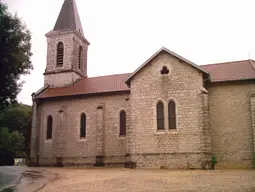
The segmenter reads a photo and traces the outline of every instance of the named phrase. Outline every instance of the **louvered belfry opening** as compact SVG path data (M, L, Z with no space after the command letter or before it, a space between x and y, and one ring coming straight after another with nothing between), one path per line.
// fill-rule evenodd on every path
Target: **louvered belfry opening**
M83 51L82 46L79 47L79 52L78 65L79 69L81 69L82 55L82 49Z
M61 42L59 42L57 46L57 67L62 67L63 66L64 56L64 44Z

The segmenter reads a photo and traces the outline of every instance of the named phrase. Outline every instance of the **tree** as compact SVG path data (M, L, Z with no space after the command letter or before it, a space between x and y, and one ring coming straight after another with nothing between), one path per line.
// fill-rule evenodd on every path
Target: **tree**
M23 135L25 139L25 151L27 156L29 156L30 148L31 129L32 119L32 107L28 105L20 104L12 104L14 105L10 105L4 109L0 110L0 127L6 127L12 132L17 131Z
M24 157L24 140L25 140L22 134L21 135L18 131L10 132L9 132L8 128L2 128L4 127L0 128L0 165L13 165L14 161L14 157Z
M26 128L30 126L32 119L32 107L28 105L22 104L12 104L14 105L10 105L4 109L0 110L0 127L8 127L10 131L14 131L16 130L20 132L23 132L23 129L28 129Z
M0 107L3 107L7 105L16 101L16 95L20 92L23 82L18 82L20 75L29 74L33 68L30 59L32 55L31 50L31 35L30 31L26 27L26 26L16 14L13 16L11 13L7 12L7 5L0 1Z

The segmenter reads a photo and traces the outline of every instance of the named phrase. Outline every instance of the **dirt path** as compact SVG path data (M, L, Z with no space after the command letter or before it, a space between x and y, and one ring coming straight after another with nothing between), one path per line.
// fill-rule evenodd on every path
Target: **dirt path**
M57 174L47 171L49 170L38 168L30 168L23 172L22 174L22 178L20 184L17 185L15 189L16 189L17 192L33 192L38 191L43 188L46 184L52 182L57 179Z
M218 192L222 191L227 192L227 191L232 192L238 191L243 192L255 192L255 170L226 170L204 171L181 171L159 170L147 170L115 169L92 169L70 168L49 168L48 171L59 174L60 178L46 185L40 192L70 192L75 191L102 192L150 192L154 191L161 192L165 191L182 192L191 192L195 191L204 192L202 191L211 192Z

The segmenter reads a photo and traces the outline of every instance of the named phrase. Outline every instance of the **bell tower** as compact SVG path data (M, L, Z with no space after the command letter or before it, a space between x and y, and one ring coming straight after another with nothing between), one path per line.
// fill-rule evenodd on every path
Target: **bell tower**
M85 38L77 8L75 0L64 0L62 7L55 25L52 31L51 31L46 34L47 40L47 62L45 71L44 76L44 84L53 87L61 87L71 85L75 83L79 79L87 77L87 54L89 43L87 39Z

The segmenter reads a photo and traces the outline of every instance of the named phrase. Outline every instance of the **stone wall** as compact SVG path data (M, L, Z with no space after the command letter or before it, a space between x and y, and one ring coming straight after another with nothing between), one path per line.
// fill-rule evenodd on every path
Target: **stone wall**
M47 44L48 42L47 51L47 61L45 73L44 84L49 85L53 87L65 86L66 85L71 84L81 77L81 76L73 72L65 72L68 70L74 70L86 77L87 75L87 55L88 45L82 37L78 35L74 32L62 32L58 33L52 33L49 35L47 35ZM56 64L57 52L57 46L59 42L63 42L64 46L64 57L63 66L59 68ZM82 46L81 65L81 69L78 68L79 56L79 47ZM54 72L54 74L51 73Z
M65 72L53 74L48 74L44 76L44 84L46 85L50 85L52 87L61 87L69 85L71 85L78 80L81 79L81 76L74 72L70 71L71 72Z
M55 34L54 36L54 34L47 37L47 60L46 71L44 72L49 72L64 69L71 69L72 67L74 55L73 50L74 52L74 42L73 38L75 37L74 33L64 33L58 34L59 33ZM57 50L57 45L59 42L63 42L64 46L64 60L63 67L58 67L56 66Z
M32 164L36 164L37 158L37 129L38 131L37 126L37 120L38 122L37 118L38 116L37 111L38 109L36 100L33 98L32 97L33 101L33 105L32 107L33 111L32 120L31 135L30 152L30 156L31 162Z
M253 135L252 133L253 141L253 153L252 158L253 156L252 168L254 168L255 170L255 90L252 90L250 94L251 98L250 105L251 103L251 119L252 129Z
M188 64L183 62L167 53L162 52L137 74L131 81L130 109L131 117L131 123L128 140L129 146L129 152L131 157L131 161L136 162L138 166L145 167L158 167L165 166L171 168L183 168L188 166L193 167L201 167L202 162L208 158L207 153L210 153L210 139L205 143L205 128L208 133L208 106L206 99L207 97L200 93L203 86L203 81L202 72ZM157 131L156 124L156 107L157 101L163 101L165 108L165 117L167 112L167 105L170 100L174 100L176 104L177 130L168 130L168 123L167 116L165 119L165 131ZM164 65L169 69L169 74L162 76L160 72Z
M255 86L254 82L244 81L243 82L223 83L215 83L210 85L208 90L209 92L209 102L210 124L212 143L212 154L216 156L218 160L218 164L217 167L222 168L250 168L252 164L252 154L254 147L252 134L251 107L251 91L255 90Z
M96 161L96 156L103 156L104 163L109 164L114 162L119 163L124 163L126 154L126 138L119 138L119 113L120 109L126 110L128 117L128 101L126 101L128 94L117 94L119 95L105 96L84 97L68 99L61 99L45 101L40 101L40 118L39 127L40 133L39 162L42 165L55 165L57 158L61 158L62 163L67 166L70 165L80 164L87 165L93 165ZM86 114L87 120L86 127L87 125L86 139L80 139L80 117L82 113ZM52 140L46 140L46 127L48 114L53 116L53 133ZM127 126L129 125L129 121L127 121Z
M80 71L82 75L87 76L87 59L88 45L82 40L78 36L74 36L74 48L73 52L74 56L73 61L73 69L77 70L75 71ZM79 60L79 47L82 46L81 63L81 68L80 70L78 66Z

